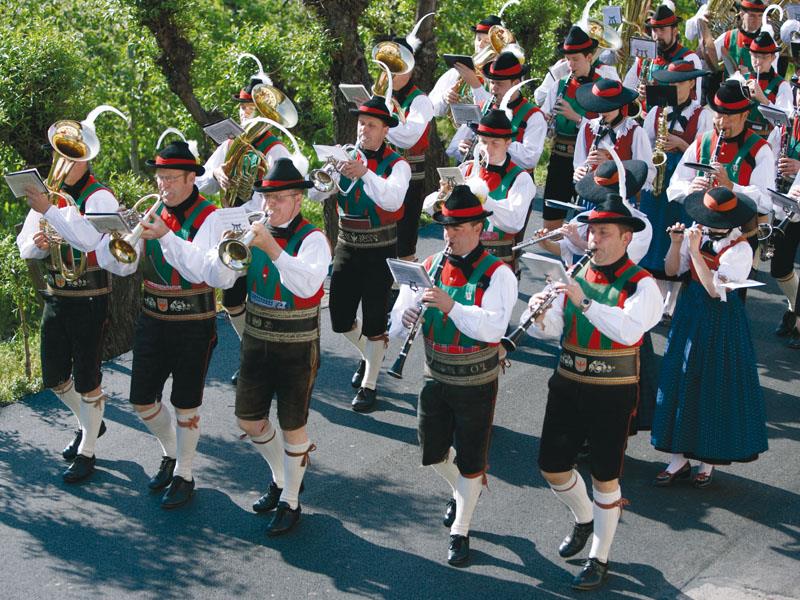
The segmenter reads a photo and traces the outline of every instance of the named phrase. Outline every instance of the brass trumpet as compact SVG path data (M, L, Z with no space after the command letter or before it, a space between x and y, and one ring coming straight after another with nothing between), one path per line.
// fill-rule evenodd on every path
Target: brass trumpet
M358 180L353 180L346 189L342 189L334 174L340 173L336 159L328 157L322 167L309 172L309 178L317 190L324 193L331 193L337 189L343 195L347 195L351 190ZM367 165L367 158L358 146L353 144L347 144L341 147L349 155Z
M131 232L123 236L114 233L109 241L109 251L117 261L126 264L131 264L137 260L138 254L138 244L144 230L143 223L149 220L163 205L160 194L152 193L141 197L130 209L122 213L123 219L130 225L135 223ZM140 205L154 198L158 198L143 215L139 213Z
M254 238L253 226L257 223L264 224L269 220L269 212L254 212L247 216L250 221L250 228L245 232L234 235L221 240L217 247L218 255L224 266L235 271L243 271L247 269L252 259L252 253L250 246Z

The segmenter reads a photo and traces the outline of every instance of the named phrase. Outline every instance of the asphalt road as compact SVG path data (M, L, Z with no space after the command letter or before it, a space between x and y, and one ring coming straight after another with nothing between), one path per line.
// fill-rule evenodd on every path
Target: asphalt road
M240 441L233 414L234 388L227 382L239 359L235 336L224 319L218 319L220 341L209 370L195 472L198 487L192 504L172 512L163 511L145 486L160 460L157 442L145 430L127 403L131 354L104 365L104 387L110 396L105 415L108 433L99 441L97 471L88 482L73 487L62 483L60 450L72 436L73 419L49 391L0 410L0 598L301 598L305 597L438 598L576 598L569 585L581 562L560 560L555 550L572 523L569 514L548 489L534 465L544 410L547 380L555 365L556 347L527 340L500 384L490 461L490 481L477 506L471 532L472 561L466 569L446 565L448 533L440 521L449 490L433 471L419 466L415 415L423 358L419 346L412 353L402 382L382 374L379 380L380 409L367 416L350 411L350 377L357 360L349 344L331 332L328 316L323 314L322 362L312 404L308 433L316 444L302 497L303 517L296 531L273 540L264 535L267 519L249 510L270 480L265 462L246 442ZM712 486L701 491L682 484L663 490L650 485L665 457L651 447L646 432L630 439L622 491L631 502L623 516L611 554L612 576L602 592L577 594L595 598L800 598L800 445L799 352L785 349L771 333L783 310L774 283L761 273L768 286L750 291L748 306L767 406L770 450L754 463L719 468ZM434 225L423 231L420 256L441 249L441 232ZM524 270L516 314L542 284ZM656 352L663 352L665 330L654 330ZM384 367L391 366L400 343L392 343Z

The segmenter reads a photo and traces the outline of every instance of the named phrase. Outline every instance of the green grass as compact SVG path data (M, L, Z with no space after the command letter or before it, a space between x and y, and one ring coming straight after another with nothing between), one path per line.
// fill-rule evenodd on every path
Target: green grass
M37 331L31 338L30 343L32 376L30 380L25 376L24 351L21 336L17 335L13 338L0 342L0 405L10 404L29 394L36 393L42 389L41 368L39 357L39 336Z

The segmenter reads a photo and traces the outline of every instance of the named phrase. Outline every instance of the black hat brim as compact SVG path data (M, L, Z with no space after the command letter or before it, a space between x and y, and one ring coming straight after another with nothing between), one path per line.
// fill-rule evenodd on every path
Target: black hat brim
M716 104L715 100L715 96L709 96L708 101L708 107L715 112L721 114L729 114L727 115L746 113L750 112L757 104L751 100L745 108L734 110L725 107L721 105Z
M380 120L387 124L391 128L396 127L399 123L399 119L394 115L388 116L378 115L373 113L351 108L349 110L350 114L362 115L375 118Z
M710 74L710 72L708 71L696 69L688 71L670 71L666 69L661 69L653 72L652 76L655 81L662 84L667 84L693 80Z
M469 123L468 125L473 132L480 136L492 138L511 138L515 136L518 130L512 126L510 133L506 134L502 134L486 132L478 132L479 123Z
M468 217L456 217L444 216L441 211L435 212L432 217L437 224L444 225L454 225L471 222L479 222L492 215L492 211L483 210L481 214L479 215Z
M630 226L634 232L638 232L643 231L646 227L645 222L640 218L633 216L626 216L608 217L590 220L589 219L589 212L576 216L576 220L581 223L592 224L617 224Z
M683 20L682 17L676 15L676 19L674 23L669 24L665 25L652 25L649 20L645 22L644 27L645 31L649 31L653 29L673 27L677 27Z
M232 97L233 100L241 104L248 103L254 103L254 101L251 97L251 99L245 99L241 98L238 94L233 94Z
M521 65L521 69L520 72L512 75L502 76L497 76L490 73L490 68L493 62L489 62L481 68L485 78L489 80L502 81L508 80L521 79L530 72L530 65L526 64Z
M748 196L736 194L738 201L736 207L728 212L714 211L705 206L703 202L706 191L698 191L686 196L684 203L684 208L689 216L696 222L707 227L718 229L730 229L744 225L757 215L757 204Z
M205 172L205 168L201 165L197 164L193 165L172 165L156 164L156 162L151 159L146 159L145 164L148 168L161 169L179 170L183 171L192 172L199 176L203 175Z
M619 193L619 186L605 186L598 184L594 181L594 172L590 171L575 184L576 193L582 198L595 203L600 203L607 197L609 193ZM648 170L647 164L643 161L637 160L623 161L626 174L626 186L628 197L637 194L641 189L646 181Z
M591 40L591 44L589 47L579 50L565 50L563 42L559 43L557 50L561 55L572 54L586 53L593 52L598 47L599 43L598 41L592 38Z
M254 187L254 191L260 193L268 193L281 191L294 189L301 190L309 189L313 187L313 182L304 179L302 182L289 182L283 185L263 187L256 184Z
M587 112L602 113L620 109L625 106L631 103L638 98L638 93L628 88L623 87L621 93L613 98L606 98L597 96L593 94L594 83L590 82L579 87L576 91L576 98L580 106Z
M739 2L734 2L734 5L737 10L741 10L758 13L760 14L763 13L766 9L767 7L766 4L763 8L759 9L747 8L743 8L741 3Z

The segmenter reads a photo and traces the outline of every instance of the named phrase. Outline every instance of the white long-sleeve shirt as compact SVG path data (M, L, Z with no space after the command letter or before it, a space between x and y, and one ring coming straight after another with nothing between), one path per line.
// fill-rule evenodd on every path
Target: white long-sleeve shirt
M646 255L652 240L653 229L647 215L629 204L626 204L632 215L637 217L644 221L646 227L641 231L632 233L632 239L627 249L628 256L633 262L638 264L641 259ZM561 257L563 262L568 265L572 264L573 255L580 255L584 253L585 249L579 247L566 237L557 242L561 250ZM582 215L588 215L590 211L586 211L574 217L570 222L577 225L579 235L583 240L588 240L588 224L579 222L577 218Z
M218 193L222 189L214 176L214 170L224 164L226 155L230 145L231 140L227 140L216 148L204 165L205 171L203 175L197 177L195 183L201 193L205 195L209 195ZM272 146L266 154L268 161L267 169L271 168L274 161L280 158L289 158L290 154L284 143L279 143Z
M27 214L22 229L18 235L16 240L22 259L40 259L49 255L49 251L38 249L33 242L33 237L40 229L39 222L44 218L64 239L71 247L84 252L95 251L101 243L103 237L86 218L82 216L77 208L72 205L61 209L51 205L44 215L32 210ZM84 213L108 213L115 212L120 208L117 200L111 192L104 188L95 192L88 197L84 205Z
M420 139L428 126L434 115L434 111L433 106L429 98L423 94L419 94L410 104L408 113L405 118L405 122L401 122L396 126L389 129L387 136L387 140L395 146L399 148L405 149L413 147Z
M458 71L453 68L449 68L443 75L439 77L429 96L433 109L433 113L435 117L443 117L447 115L451 106L447 103L446 98L449 92L456 84L460 77ZM479 87L475 88L471 88L472 98L474 103L478 104L488 98L489 94L484 87Z
M713 112L707 108L700 108L701 112L698 119L697 130L697 136L711 130L713 126ZM657 133L656 130L657 124L656 120L657 110L649 110L643 124L643 128L647 134L651 144L654 145ZM687 119L687 123L699 105L698 101L693 101L681 110L681 115ZM685 131L681 124L676 122L672 133L676 135ZM673 107L667 107L667 114L671 115L673 111Z
M765 188L774 186L775 176L775 159L769 144L764 144L755 157L756 164L750 176L750 184L746 186L733 182L733 192L737 194L743 194L753 199L757 204L759 213L766 214L772 209L772 202ZM697 145L700 138L699 136L685 151L670 181L667 190L667 200L683 203L691 183L698 172L685 166L685 162L697 162Z
M557 82L563 78L568 76L570 72L569 65L566 59L562 58L549 68L549 72L545 73L543 83L534 90L534 99L536 103L544 108L544 104L550 92L551 88L555 88L557 93ZM602 78L619 81L619 76L615 68L609 65L596 65L595 72ZM552 104L550 109L546 111L549 115L552 109ZM554 91L553 96L556 96Z
M481 306L468 306L456 302L448 315L457 329L467 336L476 340L495 344L505 335L517 297L517 281L512 269L501 266L492 273L488 287L483 294ZM395 338L404 336L407 331L402 322L402 315L406 309L417 305L423 290L415 292L407 285L402 285L397 300L392 308L389 336Z

